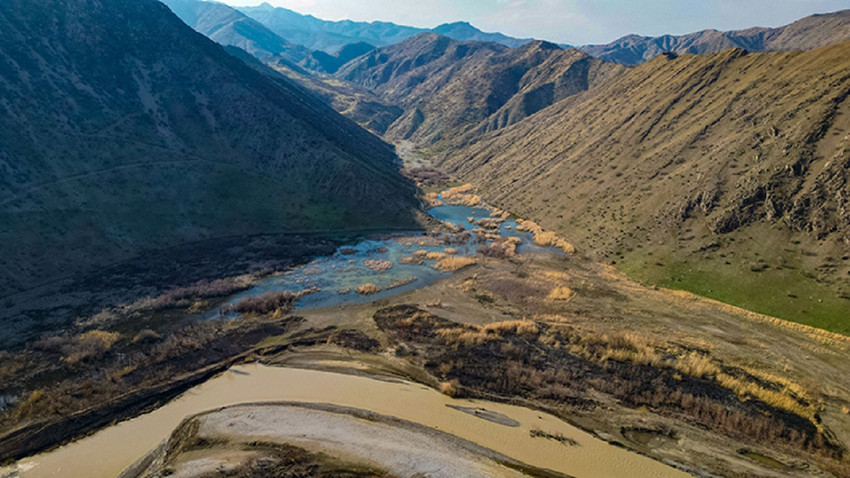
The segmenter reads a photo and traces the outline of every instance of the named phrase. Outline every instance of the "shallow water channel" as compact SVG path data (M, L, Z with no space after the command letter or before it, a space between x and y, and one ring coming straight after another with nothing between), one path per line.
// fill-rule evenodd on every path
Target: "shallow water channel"
M546 413L515 406L474 400L452 399L422 385L403 381L385 381L359 376L312 370L271 367L253 364L238 367L191 390L155 411L104 429L93 435L47 453L23 460L14 472L25 478L38 477L113 477L154 448L174 430L185 417L226 406L245 403L283 401L322 403L362 409L414 422L449 433L533 466L549 469L577 477L662 477L689 476L682 472L646 457L609 444ZM555 435L559 434L576 441L577 445L568 445L556 440L531 436L532 429Z
M457 256L474 256L477 248L483 244L473 235L464 244L433 244L424 236L398 235L380 240L368 239L352 244L342 246L331 256L319 257L302 266L267 278L252 288L230 298L224 305L232 305L249 296L256 296L269 292L285 291L296 292L314 288L318 290L304 296L295 303L296 309L304 309L366 303L422 287L451 274L434 269L434 260L425 260L423 264L404 264L399 259L412 256L416 251L441 252L448 247L457 249ZM477 227L469 222L469 218L477 220L488 218L492 215L488 209L454 205L445 205L428 209L428 213L438 220L471 230ZM534 245L532 233L517 230L518 223L512 218L508 218L499 226L498 233L503 237L516 237L522 240L517 252L559 251ZM380 273L366 266L366 260L391 261L393 266ZM358 294L355 288L366 283L371 283L381 288L380 292L369 295ZM220 312L216 310L206 314L206 318L216 318ZM410 283L395 287L391 285L413 279Z

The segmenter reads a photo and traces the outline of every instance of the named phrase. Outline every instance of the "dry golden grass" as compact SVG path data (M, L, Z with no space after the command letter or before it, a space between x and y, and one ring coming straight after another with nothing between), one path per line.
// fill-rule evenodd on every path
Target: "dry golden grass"
M539 246L548 247L553 247L561 250L568 254L574 254L577 248L551 231L545 231L534 221L520 219L516 230L531 232L534 236L534 243Z
M446 254L445 254L441 252L429 252L425 255L426 259L431 260L438 261L446 257Z
M572 299L575 295L573 291L569 288L565 286L554 287L547 297L548 300L559 301L568 301Z
M407 277L409 278L405 278L399 279L394 282L386 287L386 290L389 290L404 286L405 285L409 284L416 281L418 279L415 277Z
M450 248L447 248L443 249L443 253L447 255L456 255L459 251L458 249L449 247Z
M368 268L377 272L384 272L393 267L393 262L386 260L380 260L366 259L363 264Z
M552 269L547 269L542 272L542 276L546 279L550 281L559 282L566 282L570 280L570 276L564 272L551 270Z
M426 208L429 208L441 206L444 204L439 198L439 194L435 192L428 193L422 198Z
M846 406L842 406L841 411L845 414L850 415L850 407Z
M466 184L458 187L451 188L442 192L442 198L445 203L453 205L462 205L472 207L479 206L482 202L481 197L476 194L474 186L470 184Z
M399 259L400 263L404 264L419 265L423 264L424 260L420 257L412 256L406 256Z
M368 296L381 292L382 288L372 283L366 283L361 285L356 288L356 292L359 294Z
M14 411L14 416L17 418L21 418L33 415L41 409L40 402L42 402L46 397L45 391L41 389L31 391L27 398L18 404Z
M447 256L439 260L433 267L444 272L454 272L473 265L476 264L476 259L472 257L463 257Z
M424 250L418 250L413 253L413 255L414 257L423 258L428 256L429 252L429 251L422 249Z
M571 333L577 334L576 339L563 346L569 351L595 361L601 362L612 360L672 369L683 374L699 378L711 379L719 385L733 392L742 400L756 399L775 407L791 412L816 423L815 416L821 408L803 387L787 379L750 367L746 368L738 367L759 381L749 378L730 375L720 364L713 360L706 354L693 351L646 336L631 332L610 332L601 333L570 328ZM546 321L551 324L563 323L560 316L545 316ZM767 384L763 387L759 382Z
M535 335L539 333L539 328L536 322L529 320L514 320L490 323L483 326L475 325L470 325L463 327L454 327L437 329L437 333L447 344L457 346L467 346L480 345L490 341L501 340L503 337L515 335Z

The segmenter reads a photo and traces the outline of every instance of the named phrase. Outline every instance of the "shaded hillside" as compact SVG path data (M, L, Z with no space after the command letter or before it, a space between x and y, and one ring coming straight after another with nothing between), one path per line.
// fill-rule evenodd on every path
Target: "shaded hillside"
M422 33L433 32L461 41L492 41L512 47L518 47L530 41L530 39L517 39L498 33L486 33L465 22L445 24L432 29L426 29L394 24L389 22L357 22L349 20L337 21L328 21L319 19L311 15L303 15L285 8L271 6L267 3L253 7L243 7L239 10L261 23L282 37L294 43L302 45L314 50L321 50L329 53L337 51L347 44L363 42L380 47L395 44Z
M622 67L597 60L575 50L565 50L553 44L537 41L515 49L493 43L473 42L460 42L434 34L423 34L398 44L376 50L345 65L337 74L338 78L370 90L385 102L398 105L404 109L404 114L386 131L387 138L413 140L422 145L456 137L471 130L491 130L511 124L563 98L577 93L622 71Z
M850 189L850 42L809 52L748 54L740 48L706 56L659 57L591 90L568 98L508 128L491 133L465 149L449 151L442 163L460 178L474 182L496 204L559 231L589 255L618 264L639 278L696 292L767 313L850 333Z
M705 30L680 36L666 35L658 37L646 37L635 35L626 36L606 45L590 45L579 48L584 52L599 58L627 65L636 65L666 52L702 54L715 53L731 48L742 48L754 52L798 50L807 50L830 45L850 39L850 9L837 12L810 16L780 28L752 28L744 30L722 32L715 30Z
M0 295L131 257L138 252L211 237L276 232L411 226L412 188L397 174L394 154L386 144L339 115L314 96L287 81L272 81L225 52L223 48L191 30L162 4L153 0L10 0L0 4L0 149L0 244Z
M345 63L373 49L371 45L360 43L345 46L333 55L320 51L313 51L306 47L288 42L261 24L235 9L224 4L203 0L161 0L190 27L223 45L237 47L246 51L265 62L284 62L295 67L322 73L334 73Z

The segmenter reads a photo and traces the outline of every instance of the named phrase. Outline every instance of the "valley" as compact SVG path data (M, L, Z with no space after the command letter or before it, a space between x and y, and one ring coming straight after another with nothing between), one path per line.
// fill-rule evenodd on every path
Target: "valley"
M428 28L378 21L330 21L267 4L248 7L196 0L10 0L0 5L0 354L0 478L81 477L523 476L544 477L850 477L850 42L850 10L812 15L784 26L651 37L630 35L605 45L573 46L482 31L464 20Z

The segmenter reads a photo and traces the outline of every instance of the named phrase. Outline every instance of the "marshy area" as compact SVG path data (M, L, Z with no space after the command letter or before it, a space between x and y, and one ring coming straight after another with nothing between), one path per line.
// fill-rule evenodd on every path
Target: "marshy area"
M412 382L454 398L477 400L461 407L474 410L494 401L544 411L598 438L691 473L730 476L846 476L850 471L850 379L844 371L850 354L848 337L752 313L684 293L638 285L609 267L586 260L567 241L535 225L483 204L470 185L424 196L439 224L425 234L395 234L324 245L324 252L295 264L238 271L188 283L80 317L70 332L44 335L27 346L0 355L0 395L11 397L0 414L4 435L0 440L0 456L14 460L160 406L240 363L250 362ZM559 444L565 463L573 435L542 429L534 431L534 439ZM277 447L245 453L279 453ZM157 436L164 440L177 422Z

